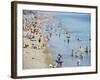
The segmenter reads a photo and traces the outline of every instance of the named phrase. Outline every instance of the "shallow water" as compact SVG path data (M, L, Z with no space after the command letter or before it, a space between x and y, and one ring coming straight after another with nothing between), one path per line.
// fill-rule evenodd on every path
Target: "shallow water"
M91 49L91 44L89 39L91 35L90 29L91 31L91 24L90 26L91 19L90 14L84 13L67 13L67 12L65 13L61 12L63 13L58 12L60 13L54 12L50 12L48 13L52 15L56 17L55 18L42 25L41 26L42 30L43 28L44 34L44 35L49 37L50 40L48 42L49 45L51 50L52 50L52 56L53 54L55 61L56 59L58 54L62 54L63 55L63 59L64 63L63 62L63 67L73 67L77 66L77 61L80 61L80 65L78 66L90 66L91 64L91 54L90 52L86 53L84 52L77 52L77 56L78 56L76 59L75 54L74 52L74 57L71 56L72 52L72 48L76 53L76 49L81 48L79 47L84 48L89 47L87 48ZM68 38L66 38L66 36L70 36L69 41L68 43ZM52 35L50 38L49 33L52 33ZM81 53L82 53L83 57L83 58L80 57ZM76 40L79 38L81 40Z
M57 56L59 53L63 55L63 59L64 63L63 62L63 67L73 67L77 66L77 61L80 61L80 65L78 66L90 66L91 64L91 54L90 52L86 53L87 52L82 52L83 58L82 60L80 57L81 52L77 52L78 57L76 58L75 56L73 57L71 56L72 52L72 48L74 51L75 52L76 52L76 49L80 48L80 46L85 49L87 46L90 50L91 48L91 44L90 46L91 42L90 44L91 41L89 40L90 36L90 29L82 30L83 29L79 30L79 28L77 28L73 30L71 31L73 32L68 32L68 34L66 34L65 35L65 32L63 30L56 27L53 28L55 29L50 32L55 33L56 31L57 35L55 34L54 34L50 37L49 38L50 40L48 41L50 48L52 51L52 56L53 54L55 61L57 57ZM64 37L67 37L65 36L67 35L67 36L70 35L69 42L69 44L67 40L69 39ZM45 31L45 28L49 28L45 26L46 27L42 27ZM80 40L79 42L77 39L78 37ZM45 33L45 35L48 35L48 33ZM70 30L70 27L66 27L69 28ZM67 39L66 40L66 41L63 40ZM60 33L60 38L59 36ZM75 55L75 53L73 54Z
M83 52L83 59L79 58L81 57L79 56L80 54L79 52L78 55L79 57L78 58L73 57L71 56L72 50L72 49L75 50L81 46L82 48L86 48L87 45L90 49L90 41L88 39L88 37L87 37L83 39L81 37L82 41L77 41L74 36L75 35L79 35L80 34L81 35L81 33L70 33L71 36L70 41L69 43L65 42L64 41L64 35L62 34L59 39L59 36L52 36L50 39L49 44L52 51L52 54L54 57L56 61L56 58L59 53L63 55L63 59L64 63L63 62L63 67L73 67L77 66L77 61L80 60L80 66L90 66L91 64L91 53L87 53ZM83 37L84 37L84 36L80 36Z

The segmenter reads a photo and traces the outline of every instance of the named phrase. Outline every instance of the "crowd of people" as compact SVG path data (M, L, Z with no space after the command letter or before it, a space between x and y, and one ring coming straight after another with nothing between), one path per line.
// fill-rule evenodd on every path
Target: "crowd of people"
M31 42L32 40L32 45L31 43L32 48L36 49L40 49L45 47L46 46L45 42L46 44L46 39L44 38L43 33L41 27L35 26L37 25L36 21L35 24L31 27L30 28L26 25L28 27L25 27L24 32L26 32L25 36L24 37L30 40ZM37 43L39 44L36 44Z
M65 35L63 40L65 43L66 46L66 43L69 44L71 43L71 40L72 36L67 31L62 28L62 26L59 27L59 24L57 28L52 28L55 26L50 26L47 28L43 29L42 27L36 25L39 23L35 22L31 22L30 25L31 23L31 27L29 27L28 23L29 25L27 18L25 18L25 25L24 30L26 33L26 35L24 37L30 40L31 42L32 40L32 44L31 45L33 49L38 49L45 48L47 44L54 35L59 37L60 40L62 34ZM80 66L81 61L84 57L84 54L80 52L80 55L79 53L78 55L79 52L78 52L73 49L72 50L71 56L77 58L78 58L77 63L76 61L77 66ZM59 55L58 53L56 60L55 59L56 67L62 67L64 62L63 58L64 60L64 58L61 52ZM91 50L90 49L87 45L84 52L85 53L90 53ZM79 37L76 37L76 41L79 42L83 40ZM24 47L25 48L29 47L29 45L27 44L25 44ZM79 49L81 50L82 46L81 48L81 45ZM60 34L59 31L56 30L60 30ZM89 40L91 40L90 37ZM39 42L38 43L38 44L35 43Z

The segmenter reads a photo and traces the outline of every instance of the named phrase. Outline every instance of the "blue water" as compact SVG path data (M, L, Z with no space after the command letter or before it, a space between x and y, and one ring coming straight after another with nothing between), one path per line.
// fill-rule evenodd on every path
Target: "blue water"
M56 19L54 19L43 25L42 26L43 32L44 30L44 35L46 36L48 35L50 40L48 42L49 45L51 50L52 50L52 54L54 57L54 63L56 59L58 54L59 54L59 53L63 55L63 59L64 63L63 62L63 67L73 67L77 66L77 61L80 60L80 66L90 66L91 64L91 53L89 52L87 53L83 52L83 59L80 58L80 54L79 52L77 53L78 57L76 58L77 57L73 57L71 56L72 52L72 48L75 52L76 49L80 48L80 46L83 48L89 47L87 48L91 49L91 41L89 39L91 35L90 36L90 32L91 34L90 29L91 31L90 26L91 26L90 23L90 19L88 18L85 19L84 17L88 17L91 15L85 15L85 13L82 17L82 15L78 17L78 13L77 16L77 18L74 14L73 12L69 17L67 13L67 15L65 14L64 13L62 18L62 15L55 15L56 17ZM69 44L67 41L69 39L64 37L66 37L66 34L64 33L68 32L67 35L67 36L69 35L70 36L69 40ZM53 33L51 37L50 37L48 33L50 32ZM77 39L78 37L80 40L79 42ZM66 41L63 40L67 39L66 40ZM60 34L60 38L59 36Z
M66 67L70 67L77 66L76 62L78 62L76 61L80 59L80 66L89 66L91 63L91 55L89 52L88 54L84 52L83 54L84 58L82 59L79 58L81 57L77 58L71 57L72 49L76 50L78 48L81 46L82 48L86 48L87 45L90 49L90 40L89 42L88 37L86 38L84 38L84 41L81 37L82 41L77 41L74 36L74 35L78 34L78 35L82 33L71 33L70 43L69 41L69 43L65 42L64 41L64 37L63 33L59 39L59 36L52 36L49 42L50 47L52 51L52 54L54 57L56 61L56 58L59 53L63 55L64 59L63 57L64 61L63 66Z

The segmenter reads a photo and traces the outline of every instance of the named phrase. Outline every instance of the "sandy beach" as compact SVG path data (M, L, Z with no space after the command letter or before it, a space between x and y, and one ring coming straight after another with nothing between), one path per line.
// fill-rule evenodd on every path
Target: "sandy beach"
M27 69L42 68L48 68L50 64L54 64L52 52L49 46L47 38L44 34L44 33L40 26L45 23L49 20L53 18L52 16L47 16L49 15L41 14L43 15L42 17L40 13L35 12L37 13L36 14L30 11L28 12L29 11L24 11L23 18L23 23L24 21L23 28L23 69Z
M28 44L29 46L27 48L23 48L23 69L27 69L40 68L48 68L49 66L49 64L54 64L53 61L53 57L51 53L51 51L48 44L47 43L48 42L44 42L44 40L43 38L40 44L38 41L34 41L36 42L30 40L30 39L24 37L24 44ZM43 42L44 43L46 43L46 46L43 48L39 47L41 48L36 49L35 50L32 46L33 42L35 45L42 46ZM39 36L38 34L37 37L34 39L38 40Z

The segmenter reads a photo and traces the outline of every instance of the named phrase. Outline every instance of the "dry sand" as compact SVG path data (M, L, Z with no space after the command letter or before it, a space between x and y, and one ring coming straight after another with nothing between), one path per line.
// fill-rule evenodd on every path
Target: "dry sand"
M24 37L24 44L28 44L29 46L27 48L23 48L23 69L27 69L42 68L48 68L49 66L49 64L54 64L53 59L53 55L52 57L51 51L47 42L45 42L44 37L41 42L40 44L38 41L34 41L36 42L30 40L30 39ZM34 49L32 46L33 43L36 45L42 46L43 42L44 43L47 45L43 48L37 49ZM39 36L40 35L36 36L36 38L34 39L38 40Z

